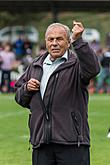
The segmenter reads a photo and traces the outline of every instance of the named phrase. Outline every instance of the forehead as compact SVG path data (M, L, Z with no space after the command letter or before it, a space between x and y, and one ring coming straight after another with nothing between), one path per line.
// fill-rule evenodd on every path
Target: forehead
M64 27L60 26L51 26L53 27L49 27L46 32L45 37L54 36L67 36L67 32Z

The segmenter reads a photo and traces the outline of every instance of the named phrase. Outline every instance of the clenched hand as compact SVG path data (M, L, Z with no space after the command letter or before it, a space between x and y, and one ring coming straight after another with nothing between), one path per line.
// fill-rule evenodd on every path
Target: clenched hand
M38 91L40 86L40 82L37 80L33 78L31 78L27 83L27 90L30 91Z
M79 22L73 21L72 35L71 37L72 41L72 42L76 40L81 37L84 30L84 28L81 22Z

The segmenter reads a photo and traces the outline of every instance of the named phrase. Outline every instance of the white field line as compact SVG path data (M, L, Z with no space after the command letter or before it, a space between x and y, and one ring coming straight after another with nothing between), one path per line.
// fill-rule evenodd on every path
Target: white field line
M30 135L29 134L26 134L22 135L19 136L18 134L18 136L16 135L15 134L14 139L22 140L26 140L29 139ZM3 139L5 136L5 134L0 134L0 139Z
M17 138L24 139L29 139L29 135L25 134L27 135L22 135Z
M16 116L20 116L24 114L25 112L26 111L22 111L18 112L9 112L5 114L1 114L0 112L0 119L8 117Z
M0 101L5 100L15 100L14 95L5 95L7 96L4 95L1 99L0 97ZM0 95L2 95L1 93Z
M103 101L108 100L106 101L110 100L110 95L104 96L98 96L100 97L96 96L92 95L94 96L90 96L89 99L89 101L95 101L93 100L99 101L99 100Z
M89 100L110 100L110 95L105 95L103 96L102 94L102 97L99 93L99 95L91 95L89 96ZM9 95L5 96L4 95L1 99L0 97L0 101L5 100L13 100L15 103L15 96L13 95ZM1 93L1 95L2 95L2 94Z
M103 95L105 96L98 94L100 95L90 95L89 98L91 100L95 100L93 99L98 100L110 100L110 95ZM15 96L13 95L9 95L5 96L4 95L1 99L0 97L0 101L5 100L13 100L15 103ZM2 95L2 94L1 93L1 95Z

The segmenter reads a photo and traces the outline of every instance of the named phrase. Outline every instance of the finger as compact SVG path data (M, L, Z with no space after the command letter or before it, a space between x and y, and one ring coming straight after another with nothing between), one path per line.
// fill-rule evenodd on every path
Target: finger
M39 88L41 86L38 84L34 83L30 82L32 83L28 83L28 87L31 88Z
M31 88L36 88L36 86L31 84L28 84L28 88L30 89Z
M35 88L31 87L27 89L29 90L27 91L38 91L39 89L40 88Z
M30 84L34 86L39 86L40 84L40 82L39 81L34 79L30 79L28 82L28 84Z
M79 31L80 33L80 27L76 25L75 25L72 30L72 32L78 32Z
M39 85L40 85L40 83L37 79L36 81L36 84Z
M27 89L30 91L35 90L39 90L39 84L38 86L28 83L27 85Z
M34 83L39 84L40 86L40 82L36 79L33 79L32 77L31 82Z
M36 84L31 83L33 82L30 83L31 82L27 83L27 88L36 88Z

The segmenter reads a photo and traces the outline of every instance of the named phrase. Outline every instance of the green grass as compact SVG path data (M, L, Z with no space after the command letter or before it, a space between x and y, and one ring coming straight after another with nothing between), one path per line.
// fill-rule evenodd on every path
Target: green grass
M29 136L29 132L27 127L27 123L28 111L27 111L15 103L13 95L2 95L1 93L0 98L0 165L30 165L31 163L31 151L28 151L29 144L28 142Z
M108 129L110 126L110 95L104 94L106 95L94 95L90 96L89 109L89 120L91 132L91 165L110 165L110 139L107 138L107 133Z
M14 100L14 95L6 95L0 94L0 165L31 165L31 151L32 150L28 151L29 143L28 145L29 131L27 125L28 111L25 109L16 104ZM110 125L110 95L104 94L106 95L92 95L90 96L89 109L89 121L91 133L91 165L110 165L110 139L107 138L107 132Z

